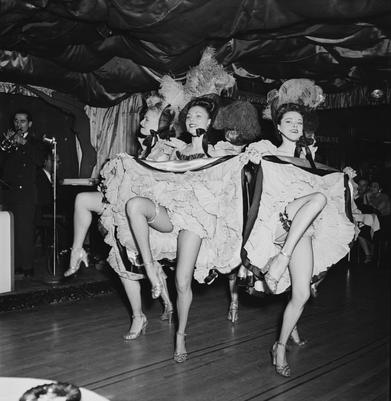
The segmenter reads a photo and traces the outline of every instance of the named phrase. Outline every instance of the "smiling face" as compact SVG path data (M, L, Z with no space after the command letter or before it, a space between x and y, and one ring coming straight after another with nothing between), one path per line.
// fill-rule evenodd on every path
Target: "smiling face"
M282 136L283 141L288 140L293 142L297 142L299 138L303 135L303 117L299 112L295 111L287 111L282 117L280 124L277 125L277 127Z
M140 123L140 133L144 135L144 136L148 136L151 134L150 131L151 129L156 131L158 130L160 113L156 110L148 110L145 115L143 119Z
M208 113L206 109L202 107L197 105L190 108L186 116L186 129L192 136L196 136L196 129L202 129L206 131L209 127L211 120Z

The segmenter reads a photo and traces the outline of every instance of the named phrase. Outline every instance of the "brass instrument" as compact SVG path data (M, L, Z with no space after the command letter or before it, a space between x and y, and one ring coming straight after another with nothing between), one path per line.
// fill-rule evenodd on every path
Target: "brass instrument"
M11 153L17 151L21 143L16 140L19 136L20 135L18 131L16 131L8 130L7 132L2 134L2 138L0 140L0 149L8 153Z

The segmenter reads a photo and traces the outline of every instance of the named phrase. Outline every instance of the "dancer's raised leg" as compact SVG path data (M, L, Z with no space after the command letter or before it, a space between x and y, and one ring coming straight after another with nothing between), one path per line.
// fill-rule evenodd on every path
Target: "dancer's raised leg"
M184 230L179 233L178 240L177 265L176 272L176 286L178 295L177 300L178 324L178 330L176 334L176 341L174 359L177 362L184 362L187 358L187 353L185 343L185 334L190 306L192 301L192 294L191 283L194 269L202 241L198 235L190 231Z
M137 243L138 248L143 259L145 269L152 286L152 298L158 298L161 294L162 290L161 273L161 267L153 261L150 244L149 231L149 226L161 232L170 232L174 229L166 210L161 206L157 205L148 198L140 197L136 197L129 200L126 205L126 211L133 236Z
M84 193L80 193L76 196L74 208L74 232L72 248L71 252L69 269L64 274L65 277L69 276L75 273L79 268L82 261L88 266L87 255L83 248L83 244L92 220L92 214L93 212L101 214L103 210L103 201L102 203L103 195L99 192L86 192Z
M265 278L272 292L275 292L279 279L286 269L289 263L290 258L298 242L302 237L304 233L323 209L328 201L322 193L317 192L294 200L286 206L286 213L291 221L291 225L284 244L279 254L277 254L270 264L267 274Z

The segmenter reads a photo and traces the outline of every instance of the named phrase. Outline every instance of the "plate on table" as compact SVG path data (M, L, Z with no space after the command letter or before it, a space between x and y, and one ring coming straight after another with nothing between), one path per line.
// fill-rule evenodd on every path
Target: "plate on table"
M40 379L34 378L3 377L0 377L0 401L18 401L21 396L28 390L34 387L39 386L45 384L56 382L55 380ZM93 392L84 388L80 387L81 395L81 401L109 401L108 399Z

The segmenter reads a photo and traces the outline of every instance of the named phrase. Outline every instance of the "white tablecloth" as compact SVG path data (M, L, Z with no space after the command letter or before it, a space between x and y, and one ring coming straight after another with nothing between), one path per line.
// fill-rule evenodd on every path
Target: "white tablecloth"
M369 226L371 230L371 235L373 238L374 233L380 229L380 223L378 218L376 214L367 214L359 213L354 215L355 219L361 224Z

